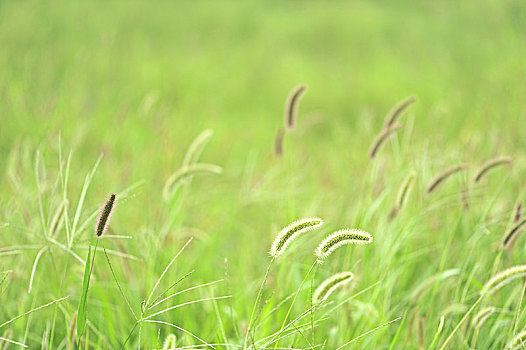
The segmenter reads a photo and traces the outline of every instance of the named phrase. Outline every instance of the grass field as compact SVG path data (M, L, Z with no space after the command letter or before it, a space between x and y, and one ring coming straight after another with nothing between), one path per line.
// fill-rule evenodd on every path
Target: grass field
M172 332L176 348L259 349L477 349L526 348L526 337L513 340L526 326L525 273L520 267L501 278L505 283L492 293L485 293L484 285L499 271L526 264L526 241L517 226L514 246L502 249L501 238L524 219L517 205L525 201L526 147L526 2L506 0L416 2L406 1L258 2L0 1L0 349L83 349L158 349ZM344 228L359 228L374 236L371 245L344 245L318 266L312 251L329 233ZM324 218L324 225L295 239L280 258L272 260L268 252L281 229L295 220L312 216ZM299 105L296 129L285 134L282 157L274 154L275 133L284 126L284 105L290 91L301 82L309 86ZM392 107L411 94L418 98L399 119L401 127L384 143L373 160L367 154ZM334 291L326 301L312 305L312 292L324 279L342 271L353 271L353 281ZM118 195L108 231L98 240L94 232L98 211L112 192ZM163 196L168 179L195 162L220 166L223 173L204 171L176 180L173 196ZM442 181L428 196L425 187L443 170L464 162L471 165ZM512 156L512 162L492 168L476 183L472 180L483 163L496 156ZM413 173L415 183L406 193L398 214L390 219L404 182ZM195 149L191 160L186 154L193 141L203 132L211 138ZM165 267L181 252L164 275Z

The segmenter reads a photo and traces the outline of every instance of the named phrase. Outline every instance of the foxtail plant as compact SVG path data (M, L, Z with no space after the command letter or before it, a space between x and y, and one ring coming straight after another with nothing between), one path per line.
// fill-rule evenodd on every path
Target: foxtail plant
M317 228L323 225L323 220L320 218L314 217L310 217L295 221L286 227L282 229L275 239L272 245L270 252L271 257L276 258L280 257L283 253L289 244L297 237L303 233Z
M505 349L514 350L524 349L524 347L526 344L526 330L523 330L514 336L508 343L505 348Z
M117 196L115 193L111 193L101 208L98 216L96 222L95 229L95 233L97 238L101 238L108 228L111 217L112 214L117 202Z
M414 182L416 175L414 171L407 176L399 190L397 197L396 202L391 211L389 215L389 219L393 219L403 207L405 203L411 192Z
M328 257L338 248L344 245L351 244L357 244L359 245L372 243L373 239L372 235L364 231L357 229L342 229L331 234L321 242L318 246L315 251L315 255L318 263L323 263L327 257Z
M285 134L285 130L283 128L279 128L276 135L274 146L274 153L277 157L281 157L283 153L283 143Z
M95 235L97 239L93 253L93 257L91 257L91 245L88 246L88 256L86 262L83 280L82 291L79 304L77 311L77 319L76 324L77 340L79 344L86 327L87 319L88 291L96 253L99 241L107 229L117 201L117 196L115 193L111 193L101 208L95 226Z
M512 281L521 277L526 276L526 265L517 265L504 270L494 275L483 287L481 291L481 295L485 296L490 295L504 286L508 284Z
M337 289L348 283L352 280L354 276L352 272L340 272L330 277L325 280L318 286L313 294L313 303L317 304L328 299L329 296Z
M502 249L507 249L509 250L512 246L521 230L525 227L526 227L526 219L522 219L522 220L519 219L511 228L507 230L502 239L500 244Z
M168 201L172 199L179 186L183 183L183 181L195 175L202 174L210 173L219 175L223 173L222 167L212 164L200 163L202 164L195 164L184 166L172 174L167 180L163 189L163 196L164 200Z
M496 157L492 159L491 159L485 163L479 168L477 170L474 176L473 181L476 183L480 182L490 170L501 165L508 164L512 162L512 158L510 157Z
M299 103L300 100L307 89L307 84L300 84L293 89L290 93L286 101L285 108L285 116L284 114L285 121L285 125L288 131L292 131L295 128L298 111Z
M492 306L490 306L482 309L476 314L474 316L471 322L473 327L476 329L480 329L485 322L496 310L496 308Z
M452 175L461 171L467 169L471 166L470 165L466 163L465 163L453 166L446 169L442 172L437 175L428 185L426 189L426 194L428 195L435 191L438 187L441 184L448 178Z
M166 338L163 344L162 350L172 350L176 349L176 338L175 334L171 333Z
M398 123L395 123L387 128L383 129L377 136L374 140L369 150L369 154L368 154L370 159L374 159L382 146L389 138L389 137L402 127L402 125Z
M400 102L392 108L392 109L387 116L384 125L383 129L387 129L394 125L398 120L403 113L414 103L417 101L416 97L414 96L410 96Z
M247 349L248 345L248 339L254 327L256 310L262 295L263 288L266 282L272 265L275 259L279 258L284 252L288 245L297 237L303 233L317 228L323 225L323 219L316 217L308 217L294 222L282 229L274 240L269 253L271 257L271 260L259 289L251 314L246 332L243 346L243 350ZM301 287L296 293L288 311L280 331L282 331L288 318L289 314ZM279 339L275 344L275 348L278 346ZM314 264L309 271L309 275L314 266ZM305 279L303 279L302 286L305 281Z
M523 206L522 201L519 201L516 206L514 210L514 223L516 223L520 221L523 215L522 213L523 211Z

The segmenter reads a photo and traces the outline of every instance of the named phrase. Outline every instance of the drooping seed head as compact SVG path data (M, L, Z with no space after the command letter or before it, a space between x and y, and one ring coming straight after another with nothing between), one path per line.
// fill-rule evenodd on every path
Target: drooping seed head
M390 220L394 218L403 207L406 201L409 196L413 186L416 174L413 170L406 178L402 184L400 188L398 193L396 202L391 211L389 215Z
M301 219L296 221L286 227L282 229L275 239L273 243L270 251L270 255L274 258L281 256L286 248L291 242L294 239L301 234L319 227L323 224L322 218L312 217Z
M490 306L482 309L476 314L474 316L472 320L472 325L477 329L481 327L485 322L496 310L496 308L492 306Z
M435 190L437 189L440 184L444 182L447 178L456 173L469 168L470 166L469 164L465 163L463 163L446 169L442 172L437 175L429 184L426 189L426 194L430 194Z
M223 173L223 168L219 166L212 164L202 163L198 163L182 167L170 176L165 183L163 190L163 199L166 201L170 201L173 197L179 187L183 184L185 180L195 175L208 173L215 174L219 175Z
M372 243L373 239L372 235L364 231L357 229L342 229L331 234L321 242L318 246L315 251L315 255L317 258L318 263L321 263L329 256L338 248L344 245L350 244L359 245L367 244Z
M510 350L515 350L524 349L524 345L526 342L526 330L523 330L514 336L507 344L505 348L505 349Z
M163 344L163 350L172 350L176 349L176 338L175 334L171 333L166 338Z
M110 219L116 204L117 200L117 195L112 192L106 200L103 206L101 207L100 212L97 218L95 229L95 233L98 238L101 238L106 231L108 227Z
M389 138L389 137L402 127L402 125L398 123L395 123L387 128L382 130L377 136L374 140L369 150L369 154L368 154L370 159L374 159L382 146Z
M491 159L485 163L478 169L477 170L473 179L474 182L476 183L482 180L485 175L492 169L500 165L508 164L512 162L512 158L510 157L496 157L492 159Z
M502 249L510 249L515 241L518 235L525 226L526 228L526 219L522 219L515 223L510 229L506 231L502 239L500 244Z
M321 302L327 300L330 295L338 288L348 283L352 280L354 276L352 272L342 272L334 275L330 277L325 280L318 286L313 294L313 303L316 304Z
M390 127L396 123L401 115L403 114L405 110L413 104L417 100L415 96L409 96L409 97L403 100L393 107L393 109L391 110L386 118L383 129L386 129Z
M300 84L293 89L290 93L286 101L285 108L285 126L287 130L291 131L295 128L299 103L301 98L307 89L307 84Z
M512 281L521 277L526 276L526 265L517 265L499 272L492 277L483 287L481 291L481 295L489 295L506 285Z

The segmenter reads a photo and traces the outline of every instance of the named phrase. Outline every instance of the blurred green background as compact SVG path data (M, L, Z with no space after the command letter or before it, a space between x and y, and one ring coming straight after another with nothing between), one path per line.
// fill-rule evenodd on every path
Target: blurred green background
M59 133L64 154L73 149L69 184L73 211L85 176L102 152L104 156L86 199L87 212L98 208L107 195L143 180L134 197L124 202L111 223L117 233L135 236L133 242L116 243L117 247L148 262L144 266L126 265L121 272L138 304L186 237L197 232L199 242L187 262L198 270L192 278L195 285L224 276L223 258L228 258L235 306L240 325L247 318L266 267L268 246L277 231L294 219L308 215L323 215L331 227L367 225L366 230L384 230L384 249L351 258L365 264L362 288L378 280L378 276L397 268L402 277L375 294L372 302L386 318L393 305L383 299L378 306L378 294L403 293L415 287L417 273L434 274L442 246L437 236L450 231L440 219L390 227L371 207L384 190L392 202L399 184L411 169L419 169L421 186L446 166L463 161L480 163L495 155L512 155L516 161L504 183L496 181L493 185L504 193L505 203L510 207L524 187L524 165L526 102L526 3L522 1L333 1L327 2L149 1L53 1L45 2L1 0L0 5L0 220L26 228L20 231L2 228L0 246L35 243L40 222L35 201L34 152L39 148L49 173L45 204L54 207L51 190L58 166ZM215 131L202 159L225 167L223 177L198 177L176 218L176 226L163 242L156 241L158 231L168 219L160 194L167 177L179 167L190 142L207 127ZM0 300L0 318L9 318L31 307L35 301L25 290L34 254L0 257L0 269L13 269L10 284ZM360 261L389 251L391 233L427 223L436 230L410 244L429 244L421 259L397 266L400 256L381 264ZM391 106L412 93L419 99L404 117L400 138L386 145L376 166L367 160L367 151ZM283 159L273 155L274 136L283 123L283 109L288 92L299 83L309 84L301 103L296 132L286 136ZM66 291L74 296L69 310L75 311L82 271L78 265L68 288L54 280L47 287L45 274L37 284L58 298ZM289 293L301 282L305 267L298 257L289 262L299 269L279 270ZM202 316L179 315L180 319L204 337L214 337L216 323L202 323ZM116 347L133 325L129 319L111 329L110 343ZM330 348L367 328L365 324L350 331L325 331L334 338ZM429 333L435 331L440 301L431 307ZM459 267L463 251L460 244L446 260ZM470 222L479 229L489 209ZM41 324L36 323L35 338L45 330L44 312ZM410 211L419 216L424 204L420 200ZM414 345L410 336L400 336L400 344ZM507 210L504 203L495 208L500 215ZM374 337L362 346L380 344ZM154 328L144 339L156 339ZM336 264L335 270L356 265ZM104 294L103 284L93 298ZM15 173L21 187L12 184Z

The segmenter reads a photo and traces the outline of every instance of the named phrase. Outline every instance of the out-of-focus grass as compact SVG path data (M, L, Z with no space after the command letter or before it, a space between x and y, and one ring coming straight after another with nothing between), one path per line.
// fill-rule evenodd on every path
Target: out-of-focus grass
M42 191L46 216L52 216L62 192L53 191L58 170L59 131L64 157L73 149L68 185L71 217L74 213L84 178L101 152L105 154L87 194L82 220L101 205L107 194L144 180L131 198L120 202L112 221L113 234L132 235L132 240L109 240L106 247L137 256L142 262L112 257L118 275L136 311L166 264L189 236L197 237L168 278L172 282L191 269L197 270L183 282L185 288L225 276L224 258L228 258L228 282L192 296L233 295L232 301L216 302L229 343L241 344L233 325L242 333L268 262L267 250L279 228L304 215L321 215L329 224L322 232L305 238L272 272L267 292L277 291L271 305L296 290L312 262L311 250L324 234L343 226L359 227L373 233L376 242L370 246L343 250L319 270L315 281L340 270L352 270L358 277L348 295L380 281L375 287L328 318L317 330L315 340L331 349L388 320L404 315L403 321L361 339L356 346L380 348L395 339L394 348L429 347L441 314L447 317L439 345L463 315L477 290L496 270L520 263L525 250L519 242L513 254L497 258L496 245L508 224L510 211L524 187L524 139L526 55L526 6L518 1L369 2L291 3L189 2L53 2L1 1L0 8L0 246L43 244L34 171L35 149L40 148L43 158ZM62 313L72 316L81 292L83 266L56 248L42 258L36 273L34 291L27 296L27 286L36 250L21 250L21 254L0 256L0 271L12 270L0 296L0 323L36 305L64 295L73 296L62 309L43 311L13 325L14 339L38 346L48 325L55 325L55 349L66 335L68 325ZM88 317L105 335L88 335L100 346L120 347L134 323L111 277L102 253L96 259ZM225 175L196 178L176 215L175 223L163 240L158 237L173 213L160 197L166 178L179 167L191 140L206 127L216 132L201 159L224 166ZM428 180L445 167L464 160L476 166L499 153L514 156L513 166L496 170L483 185L470 189L473 204L467 213L458 204L460 189L470 182L470 172L446 184L436 196L426 199L420 195ZM491 302L502 310L479 335L478 347L501 346L525 321L521 313L517 327L511 326L519 303L520 288L511 288ZM402 119L404 128L372 163L365 155L392 104L412 93L420 99ZM210 342L222 342L213 303L176 309L166 320L185 327ZM283 104L290 89L301 81L310 86L301 104L297 132L286 136L283 160L272 156L273 137L283 122ZM412 169L418 171L416 191L401 215L392 222L386 220L400 183ZM431 275L457 267L462 272L434 286L421 299L413 300L414 290ZM258 337L279 330L287 307L270 317ZM155 347L158 326L144 326L142 337L143 347ZM470 335L462 331L452 342L453 349L468 346ZM307 290L293 308L296 315L309 306ZM305 339L299 336L279 343L306 348ZM92 229L91 223L79 245L86 245ZM190 338L179 335L179 345L191 345ZM78 247L75 251L85 259L87 249ZM138 342L134 333L129 344Z

